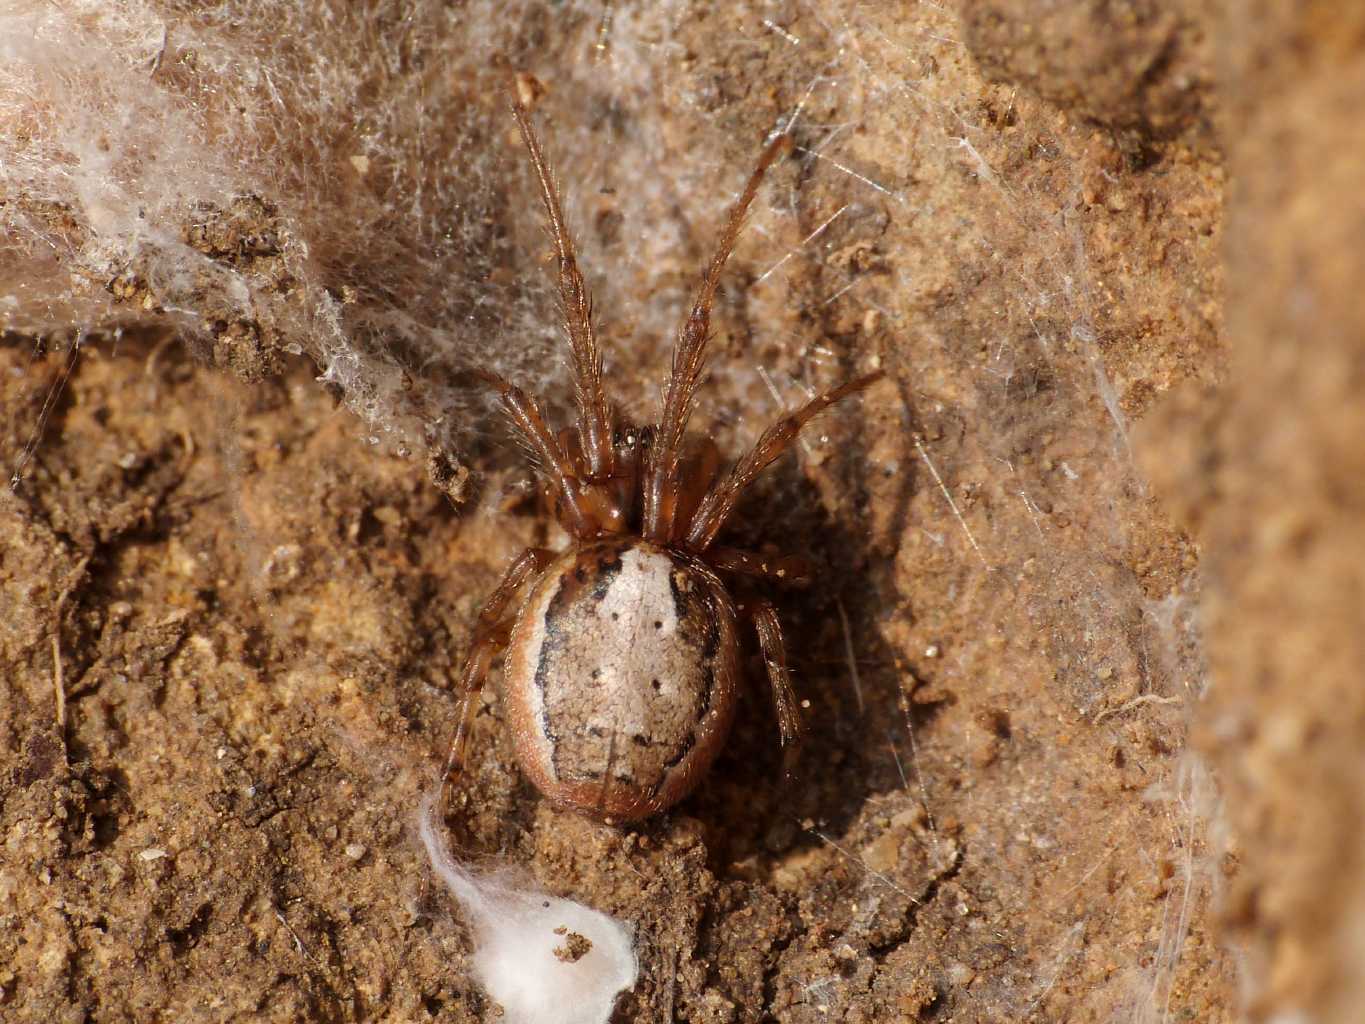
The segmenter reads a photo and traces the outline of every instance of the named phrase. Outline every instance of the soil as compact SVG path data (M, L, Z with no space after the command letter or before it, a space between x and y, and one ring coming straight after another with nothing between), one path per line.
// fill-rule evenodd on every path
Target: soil
M629 415L647 417L667 354L656 326L679 319L694 275L767 130L800 108L795 154L780 166L726 277L709 384L696 423L732 455L754 439L782 400L878 365L889 377L831 413L754 489L727 542L809 556L818 582L776 600L810 731L787 778L755 643L734 738L698 792L673 811L629 829L605 826L542 802L517 769L494 684L475 718L472 762L444 824L465 861L517 868L543 889L602 909L635 929L640 979L618 1002L615 1021L1228 1021L1300 1007L1343 1022L1358 999L1359 809L1361 530L1359 235L1358 205L1361 57L1310 16L1274 13L1212 54L1218 22L1201 4L1084 4L1066 19L1006 0L954 10L925 4L669 6L666 47L630 4L519 8L487 66L530 68L547 88L538 105L603 319L609 385ZM552 336L493 332L534 308L552 328L543 236L500 93L469 87L450 104L499 127L462 145L498 172L479 179L478 241L396 276L408 221L360 220L344 254L323 219L280 196L230 196L180 209L182 245L260 298L249 315L205 284L193 320L169 298L174 281L133 258L92 287L82 213L8 183L7 203L73 242L35 270L17 245L3 259L49 298L13 307L0 352L0 460L16 480L0 499L0 1011L4 1021L489 1021L500 1012L469 977L471 935L423 855L414 809L435 788L455 722L455 681L480 607L511 559L529 544L564 545L494 419L459 371L481 362L527 373L562 418L567 388ZM488 348L413 358L412 322L458 340L455 307L475 319ZM477 50L482 14L444 20L422 7L435 49ZM448 308L412 282L458 264ZM661 173L665 186L636 189L640 141ZM1244 183L1225 245L1225 178ZM335 33L397 31L383 20L333 25ZM1240 352L1228 360L1224 275ZM336 323L352 371L334 371ZM627 89L643 60L654 90ZM1306 73L1316 46L1334 73ZM379 101L358 93L357 124Z

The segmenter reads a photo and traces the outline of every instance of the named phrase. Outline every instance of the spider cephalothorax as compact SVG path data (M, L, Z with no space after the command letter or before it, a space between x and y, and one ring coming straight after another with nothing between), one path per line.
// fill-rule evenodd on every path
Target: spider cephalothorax
M748 484L791 445L803 426L823 409L880 378L876 372L832 388L777 420L727 474L720 474L718 450L709 438L691 439L685 433L704 368L711 309L721 273L766 170L788 143L784 134L768 144L730 215L676 344L658 423L644 429L616 423L603 386L602 367L588 296L550 173L524 106L512 108L538 178L558 259L558 285L571 352L578 424L556 435L534 397L492 372L479 375L498 392L521 446L529 453L559 521L573 540L564 553L529 548L515 561L481 612L461 679L462 706L446 779L462 764L470 715L495 654L506 651L502 694L521 767L552 801L612 820L641 819L687 796L718 754L730 728L736 697L739 612L721 577L732 573L792 582L806 573L800 558L770 558L713 544ZM756 600L744 608L756 627L771 684L783 745L791 744L800 733L800 716L787 668L779 623L771 603ZM515 596L528 583L531 591L513 614Z

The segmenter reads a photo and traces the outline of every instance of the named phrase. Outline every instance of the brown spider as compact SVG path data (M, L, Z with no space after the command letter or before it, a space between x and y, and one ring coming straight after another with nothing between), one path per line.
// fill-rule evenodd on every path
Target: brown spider
M590 302L545 158L522 103L511 107L537 175L558 259L558 285L572 358L578 426L554 434L535 398L492 372L478 374L497 391L518 440L533 463L558 520L573 539L563 554L532 547L514 561L479 616L460 682L461 704L445 777L447 788L462 766L475 701L497 651L506 649L502 693L520 766L551 801L609 820L636 820L670 807L691 792L719 752L731 726L737 693L737 609L719 572L790 581L806 577L804 562L795 558L772 558L712 545L747 485L790 446L804 425L821 410L879 379L879 371L830 389L768 427L751 452L721 477L717 447L709 438L688 439L685 432L703 374L711 308L724 265L765 172L787 143L785 134L768 144L733 208L678 339L658 425L642 428L616 423L602 382L602 356L595 337ZM771 684L783 747L797 740L802 728L777 617L769 601L757 601L750 607ZM528 581L532 588L514 616L507 614L515 596Z

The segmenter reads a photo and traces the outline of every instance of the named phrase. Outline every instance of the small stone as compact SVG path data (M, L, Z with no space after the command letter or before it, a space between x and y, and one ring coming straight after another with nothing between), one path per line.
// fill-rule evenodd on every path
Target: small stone
M899 866L901 834L887 830L863 849L863 861L870 870L885 874L893 871Z
M977 974L973 969L966 965L956 961L948 961L946 975L955 986L966 988L975 978Z
M358 861L362 859L367 852L367 847L359 843L351 843L346 845L344 851L346 856L353 861Z
M912 1020L920 1017L923 1011L927 1009L937 1001L939 994L933 985L925 977L918 977L912 981L909 987L899 1000L899 1008L905 1017Z

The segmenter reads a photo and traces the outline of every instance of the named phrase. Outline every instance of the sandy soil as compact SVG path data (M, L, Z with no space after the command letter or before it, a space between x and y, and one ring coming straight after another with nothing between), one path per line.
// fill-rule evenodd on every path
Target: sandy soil
M16 283L0 354L0 460L17 481L0 498L0 1007L5 1021L279 1020L482 1021L499 1012L469 978L470 934L416 842L415 805L433 788L454 723L453 681L482 600L525 545L564 543L525 486L526 473L460 369L486 361L564 399L537 209L500 93L483 87L522 66L548 85L539 109L598 299L612 387L630 415L649 415L667 333L766 131L799 110L796 153L773 172L720 301L713 376L697 423L733 454L803 391L880 364L889 378L833 413L756 488L730 538L809 554L820 583L776 598L811 728L794 781L786 781L755 649L735 737L699 792L667 816L624 830L547 807L517 772L493 685L476 722L473 764L445 826L466 860L518 867L543 888L604 910L635 928L641 980L618 1004L619 1021L1221 1021L1298 1007L1350 1020L1349 909L1359 903L1359 752L1360 486L1358 228L1334 200L1351 189L1360 57L1310 18L1302 36L1338 74L1307 76L1308 56L1269 61L1296 23L1289 18L1219 43L1203 5L1079 5L1065 18L1001 0L958 14L934 5L676 5L657 22L630 5L518 6L505 24L473 4L454 19L416 5L420 42L396 16L277 28L345 64L347 35L404 56L354 96L354 121L272 121L278 164L319 170L307 206L283 191L171 202L157 214L180 248L134 248L79 205L6 181L7 208L52 245L11 244L0 261ZM222 117L207 86L235 68L169 43L149 85ZM398 146L357 164L358 141L420 93L425 156ZM1229 368L1224 326L1224 180L1244 183L1229 281L1240 352ZM271 66L242 24L145 9ZM189 287L156 262L171 249L199 275ZM1320 303L1284 303L1307 280ZM430 209L381 205L420 192ZM1336 186L1299 190L1320 171Z

